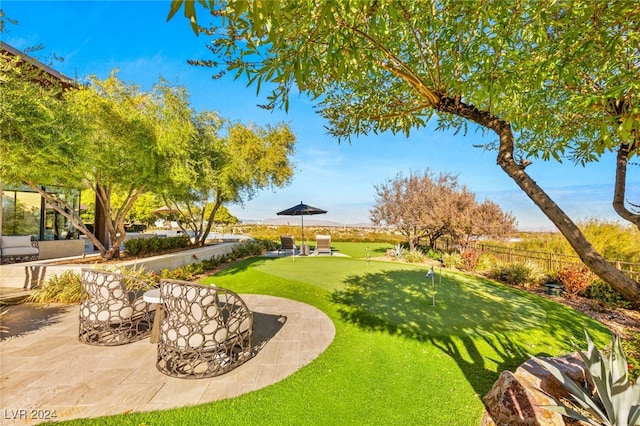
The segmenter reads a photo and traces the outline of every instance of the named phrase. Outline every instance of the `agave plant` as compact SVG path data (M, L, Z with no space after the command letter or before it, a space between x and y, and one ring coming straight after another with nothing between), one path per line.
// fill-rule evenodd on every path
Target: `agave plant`
M630 382L628 375L628 364L622 349L619 336L613 335L612 348L610 358L599 351L585 330L588 347L586 352L577 351L587 367L595 389L591 389L588 380L584 389L552 364L540 358L533 359L549 371L565 388L570 394L574 403L588 414L588 417L574 409L565 405L542 407L554 411L566 416L596 426L640 426L640 378L634 384Z

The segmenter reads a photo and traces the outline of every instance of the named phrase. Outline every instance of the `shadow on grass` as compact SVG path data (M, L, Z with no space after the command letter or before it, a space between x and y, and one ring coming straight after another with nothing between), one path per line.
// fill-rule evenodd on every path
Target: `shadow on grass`
M390 247L376 247L378 248L371 249L371 254L374 255L380 255L380 254L384 255Z
M552 340L581 334L584 326L569 310L556 308L543 299L539 301L530 295L475 277L436 275L433 280L425 277L424 271L401 270L347 277L344 288L332 293L332 300L339 305L338 311L344 320L366 330L384 331L420 341L428 341L455 360L469 382L480 397L488 392L501 371L514 369L528 359L533 346L524 341L516 341L510 332L542 327ZM539 352L534 355L549 355Z

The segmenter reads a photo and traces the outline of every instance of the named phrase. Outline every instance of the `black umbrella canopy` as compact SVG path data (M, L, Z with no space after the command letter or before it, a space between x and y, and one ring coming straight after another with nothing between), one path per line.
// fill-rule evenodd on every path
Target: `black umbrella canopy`
M301 202L301 203L297 205L279 212L276 214L279 215L299 216L310 215L324 214L328 211L313 207L305 204ZM302 216L302 243L304 246L304 220Z
M297 205L282 211L278 212L277 215L288 215L292 216L303 215L309 215L324 214L328 211L313 207L305 204L301 202L301 203Z

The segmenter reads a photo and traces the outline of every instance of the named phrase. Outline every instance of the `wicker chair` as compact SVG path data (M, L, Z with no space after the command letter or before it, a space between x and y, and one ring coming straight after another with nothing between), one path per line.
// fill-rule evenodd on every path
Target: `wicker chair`
M84 343L103 346L115 346L140 340L150 335L155 307L142 299L143 289L149 288L148 284L137 278L118 273L89 269L82 269L81 289L79 319L79 340ZM132 284L141 290L127 290L126 283Z
M211 285L201 285L183 281L165 279L160 282L163 317L161 322L157 356L157 367L159 371L170 376L182 378L201 378L217 376L225 373L244 363L253 356L252 344L253 324L253 316L243 300L236 294L229 290Z

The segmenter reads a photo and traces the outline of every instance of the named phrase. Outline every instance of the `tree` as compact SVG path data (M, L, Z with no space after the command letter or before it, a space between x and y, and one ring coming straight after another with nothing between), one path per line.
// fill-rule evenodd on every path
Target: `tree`
M167 140L162 127L181 128L186 134L189 128L180 122L181 113L169 114L184 109L179 90L172 90L162 82L150 93L143 92L137 87L124 84L114 73L104 81L93 78L90 85L62 93L59 85L41 83L48 75L38 70L30 70L21 65L19 60L3 62L3 105L7 113L2 115L2 138L0 147L3 155L2 180L9 183L21 183L33 188L57 211L69 220L72 225L91 240L105 259L118 257L120 246L126 235L124 223L136 199L147 189L152 189L166 178L166 158L177 154L181 146L179 132L174 132L172 139ZM80 215L59 194L46 191L47 186L94 190L99 203L96 207L105 219L110 244L107 248L87 227ZM110 196L114 190L121 195L121 203L115 206ZM25 72L36 73L25 76Z
M497 135L497 163L558 228L588 267L636 305L640 305L640 288L637 283L608 263L600 256L575 224L524 169L532 161L526 157L527 152L562 153L568 146L554 143L536 132L560 115L579 122L582 111L574 111L561 92L549 91L545 83L549 73L540 73L540 65L561 61L569 67L583 60L589 72L589 55L604 59L597 43L579 44L582 30L556 31L556 18L561 17L566 29L579 17L581 22L594 19L596 31L603 15L613 28L602 35L602 42L611 41L610 34L618 34L618 39L637 40L637 20L621 13L628 12L638 19L638 7L611 7L607 2L596 10L584 0L565 2L542 2L527 0L515 2L492 2L479 7L474 2L443 1L402 3L393 0L325 2L292 1L280 4L258 0L251 2L230 0L223 2L202 2L219 20L221 26L202 30L216 39L211 47L215 60L193 61L199 65L219 67L243 76L260 88L269 83L274 85L267 107L288 107L288 95L294 87L318 101L320 114L330 121L329 133L340 139L353 135L388 131L409 134L412 129L424 127L432 116L438 117L440 128L464 129L470 123ZM631 43L630 57L622 59L625 79L616 80L615 91L637 90L638 61L637 43ZM604 121L607 131L614 125L630 134L637 134L637 105L621 103L628 115L620 124L621 114ZM534 115L526 107L537 100L551 115ZM518 146L513 129L533 136ZM180 9L183 0L173 0L169 19ZM187 2L186 16L196 22L193 5ZM602 111L590 122L592 130L605 115ZM564 41L559 49L555 39ZM559 57L550 55L553 48Z
M520 92L528 86L527 95L512 98L511 120L520 124L519 144L531 157L554 158L559 161L565 158L580 164L597 160L606 152L618 152L613 193L613 206L620 217L640 228L640 212L637 201L631 203L626 196L626 177L629 161L638 154L640 147L640 86L637 81L640 62L640 6L637 2L601 2L573 1L546 4L544 9L531 14L531 29L522 40L526 46L513 71L523 77L515 88Z
M167 204L179 211L185 225L194 232L196 244L204 244L218 213L224 216L220 210L224 205L232 203L241 203L253 197L258 190L269 187L273 188L287 185L293 175L293 168L290 160L296 139L292 131L284 124L262 127L232 123L222 120L215 113L203 111L194 117L197 135L192 141L188 163L193 167L190 173L177 177L165 193Z
M126 216L125 223L134 224L143 224L150 227L159 217L152 212L162 206L162 202L158 196L151 192L145 192L140 194ZM111 195L112 203L122 206L123 198L127 195L116 192L112 192Z
M458 243L463 250L470 240L480 236L503 237L514 231L514 218L509 214L503 213L497 205L489 201L479 204L475 201L475 195L464 186L460 187L456 177L448 173L441 173L437 176L427 170L424 174L411 173L407 178L399 174L385 184L375 186L377 199L371 211L371 219L374 224L392 226L396 227L400 233L406 237L411 251L415 250L423 238L427 239L428 246L434 249L436 243L440 238L448 236Z
M512 235L516 232L516 219L511 213L503 211L497 204L490 200L486 200L478 205L475 201L464 223L461 227L462 232L458 234L454 234L453 237L463 249L467 247L470 242L476 241L483 236L498 239L506 238Z

